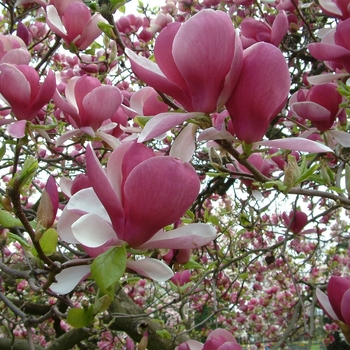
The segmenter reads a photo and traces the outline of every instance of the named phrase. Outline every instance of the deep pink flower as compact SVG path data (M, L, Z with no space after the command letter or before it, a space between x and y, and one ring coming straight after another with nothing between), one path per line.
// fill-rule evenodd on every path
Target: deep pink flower
M242 49L240 40L236 33L231 20L228 15L220 11L206 9L201 11L181 25L180 23L172 23L162 30L156 41L155 48L155 57L157 64L127 49L126 52L130 59L132 68L135 74L150 86L171 96L189 112L195 112L211 113L221 108L229 98L236 84L241 70L242 58Z
M102 33L96 24L99 22L106 22L100 14L91 15L90 9L80 0L61 0L54 2L54 5L50 5L46 7L47 17L47 23L51 30L60 36L61 36L68 46L74 44L79 50L84 50Z
M50 70L43 84L39 82L39 76L35 69L26 65L20 65L0 64L0 92L11 106L12 112L18 120L26 120L31 121L39 112L52 98L56 88L55 76Z
M242 350L242 347L238 344L236 340L231 333L226 330L218 328L210 333L205 343L203 344L197 341L191 340L185 342L181 344L177 347L177 350Z
M26 45L20 37L12 35L6 35L0 34L0 63L21 64L28 64L31 58L31 56L26 47Z
M350 72L350 17L348 19L342 22L338 23L336 28L329 31L322 39L320 43L312 43L307 46L312 56L319 60L324 60L329 67L334 70L339 69L345 69L349 74Z
M274 20L272 26L265 22L257 20L251 17L244 18L242 22L240 27L241 31L241 38L244 49L256 43L261 41L270 43L277 47L279 46L283 38L287 32L289 27L288 17L284 11L280 11Z
M108 85L102 85L100 81L97 78L86 75L83 76L70 78L65 90L66 100L61 97L57 92L54 97L54 101L57 107L61 109L66 115L69 122L77 129L86 127L90 127L95 131L101 126L104 121L111 118L121 105L122 99L122 95L120 91L117 87Z
M328 283L327 292L328 296L319 289L316 290L316 293L318 300L322 307L329 317L336 321L344 333L348 342L350 339L348 338L350 329L350 278L337 276L332 276Z
M332 83L313 86L310 90L305 89L301 89L292 95L290 102L290 106L293 113L300 118L310 120L315 127L320 131L325 131L331 129L337 116L341 114L344 110L338 107L344 100L337 90L337 85Z
M283 212L282 217L286 226L289 227L290 231L296 234L300 233L307 223L308 221L307 215L303 212L299 210L298 210L290 212L288 216L287 213Z
M290 85L290 77L288 67L284 57L280 50L270 44L261 42L255 44L244 50L243 63L238 83L231 96L225 105L230 114L234 131L238 139L247 143L252 143L261 140L265 134L269 125L285 105L289 91Z
M70 243L81 244L86 252L91 256L95 257L112 247L121 245L126 242L132 247L139 249L191 249L205 245L214 239L216 235L216 231L212 226L198 223L179 227L169 231L163 231L164 227L177 221L182 216L198 195L200 184L195 169L189 164L170 156L156 156L153 151L142 144L131 142L124 142L112 153L108 160L107 171L102 168L99 161L91 149L87 149L86 160L88 176L91 187L80 190L71 197L58 222L58 232L62 240ZM173 274L170 268L165 264L158 260L146 258L141 260L129 260L127 264L128 268L144 276L163 281L169 279ZM57 276L58 283L50 287L53 291L63 294L73 289L78 282L89 274L89 266L76 266L73 274L64 270Z

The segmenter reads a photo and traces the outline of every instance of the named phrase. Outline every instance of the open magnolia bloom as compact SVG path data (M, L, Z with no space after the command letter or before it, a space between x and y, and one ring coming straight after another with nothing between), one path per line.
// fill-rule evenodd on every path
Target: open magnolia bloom
M345 337L347 342L350 343L350 279L346 277L332 276L328 282L327 291L327 295L319 289L316 290L317 299L328 316L332 319L338 324L342 331Z
M113 247L122 245L126 243L129 247L139 249L193 249L207 244L216 237L216 230L210 225L197 223L179 227L173 230L165 231L165 227L179 220L198 195L200 187L199 179L192 165L170 156L156 156L153 151L142 144L131 142L124 142L114 151L109 158L106 172L101 166L99 161L92 150L88 148L86 156L86 161L88 177L91 187L80 190L71 197L58 222L58 231L61 239L69 243L81 244L86 253L92 257L96 257ZM142 275L160 281L166 280L172 277L173 273L167 265L158 260L146 258L139 260L129 260L126 267ZM88 266L76 266L74 274L69 274L68 269L57 275L58 284L53 284L51 288L54 292L65 294L72 290L79 281L89 274Z

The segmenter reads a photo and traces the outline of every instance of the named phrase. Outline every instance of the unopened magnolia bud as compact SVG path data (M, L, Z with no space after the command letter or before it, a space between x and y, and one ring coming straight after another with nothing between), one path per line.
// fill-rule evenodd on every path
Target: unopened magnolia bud
M12 211L12 205L11 201L8 196L5 196L1 198L1 203L5 210L10 211Z
M284 168L284 172L285 172L283 184L283 185L287 186L286 191L287 193L294 185L299 178L300 176L300 170L299 168L295 157L290 155L289 157L288 155L288 161Z

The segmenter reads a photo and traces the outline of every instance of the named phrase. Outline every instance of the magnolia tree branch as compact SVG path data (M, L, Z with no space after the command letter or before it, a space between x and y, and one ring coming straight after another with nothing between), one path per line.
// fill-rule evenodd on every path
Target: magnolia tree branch
M113 330L122 331L126 332L134 341L139 342L147 329L148 335L148 350L156 350L160 349L165 350L173 350L180 343L189 339L186 334L179 337L173 335L172 339L163 338L156 332L164 329L161 324L145 314L142 308L136 305L130 297L122 290L119 290L115 299L112 303L109 310L113 318L105 318L104 321L109 324L109 328ZM145 328L140 327L140 325L145 325ZM138 315L133 318L132 315Z

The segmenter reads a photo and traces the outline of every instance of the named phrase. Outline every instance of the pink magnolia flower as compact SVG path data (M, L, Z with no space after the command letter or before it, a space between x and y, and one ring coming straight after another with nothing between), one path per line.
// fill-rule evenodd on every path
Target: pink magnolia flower
M181 25L179 22L172 23L162 30L156 41L154 52L157 64L127 49L126 52L130 59L132 68L135 74L150 86L171 96L189 112L197 112L210 113L222 107L231 95L239 77L242 61L242 49L240 40L228 15L220 11L206 9L201 11Z
M26 47L26 45L22 39L17 36L11 35L6 35L0 34L0 63L21 64L28 64L31 58L31 56Z
M179 345L176 349L179 350L242 350L242 347L238 344L236 340L231 333L226 330L218 328L210 333L205 343L203 344L199 342L194 340L190 340L183 343Z
M83 76L70 78L65 90L66 100L64 99L56 92L54 96L54 101L57 107L61 109L65 114L67 119L73 127L78 129L85 128L91 128L94 132L101 126L104 121L111 118L121 105L122 99L122 95L120 91L117 87L108 85L102 85L100 81L97 78L86 75Z
M26 65L20 65L0 64L0 92L10 105L13 113L18 120L26 120L31 121L39 112L52 98L56 87L55 76L50 70L43 84L39 82L40 78L35 69Z
M316 294L319 302L326 313L331 318L339 325L343 332L348 342L350 339L349 335L350 329L350 278L337 276L332 276L328 282L327 291L328 296L323 292L319 289L316 290Z
M84 50L102 33L96 24L99 22L105 22L105 19L99 14L91 15L90 9L80 0L58 0L52 6L52 0L50 5L46 7L47 17L47 23L51 30L63 38L63 39L69 47L72 43L80 50Z
M316 85L309 90L305 89L301 89L292 95L290 102L290 106L293 113L300 118L310 120L319 131L325 131L331 129L337 116L344 113L344 109L339 107L344 99L337 90L337 85L329 82L328 84Z
M103 123L113 117L121 105L122 99L122 95L119 89L114 86L104 85L96 78L85 75L81 77L73 77L68 82L65 90L66 100L61 97L56 90L54 97L54 101L56 105L64 114L67 120L76 130L67 132L57 139L56 146L60 145L73 136L78 136L85 133L93 137L98 136L108 143L113 146L113 137L104 133L102 130L98 131ZM102 128L106 129L112 128L117 125L110 123Z
M271 44L259 42L244 50L243 63L238 83L231 96L227 102L226 107L231 117L233 129L238 139L247 143L252 143L261 140L266 132L269 125L285 105L289 91L290 85L290 77L288 67L281 51Z
M286 226L289 227L290 231L296 234L300 233L303 229L307 223L308 221L307 215L303 212L299 210L298 210L290 212L288 216L287 213L283 212L282 217Z
M336 29L330 30L322 39L320 43L312 43L307 46L312 56L319 60L324 60L329 67L334 70L339 69L344 69L350 74L350 38L349 34L350 30L350 17L348 19L342 22L338 23Z
M198 177L193 167L189 164L170 156L156 156L153 151L142 144L131 142L124 142L112 153L108 160L107 171L103 169L92 150L88 148L86 156L87 172L91 187L76 192L71 198L64 210L58 222L58 231L61 239L69 243L81 244L85 250L91 257L95 257L112 247L126 243L136 249L190 249L205 245L214 239L217 231L211 226L204 224L193 224L179 227L170 231L163 231L164 227L175 222L182 216L198 195L200 185ZM133 261L128 261L127 267L144 276L163 281L170 278L173 274L168 266L162 262L154 259L144 259ZM75 276L71 276L64 270L58 276L59 285L54 285L51 289L57 292L63 293L71 290L83 278L89 273L89 269L85 266L81 269L77 267ZM68 275L69 280L68 287L62 287L59 281L64 281Z
M344 20L350 17L350 1L348 0L319 0L319 4L323 11L324 12L329 15L333 17L336 17L341 19Z
M257 20L251 17L244 18L242 22L240 27L241 31L241 38L244 49L256 43L261 41L270 43L277 47L279 46L283 38L287 32L289 27L288 17L284 11L280 11L274 20L272 26L265 22Z

